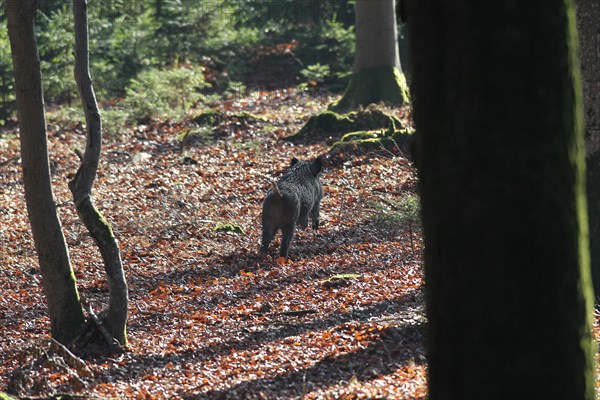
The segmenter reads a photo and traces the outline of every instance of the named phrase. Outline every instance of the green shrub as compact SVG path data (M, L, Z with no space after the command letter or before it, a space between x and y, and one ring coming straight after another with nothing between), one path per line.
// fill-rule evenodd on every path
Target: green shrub
M252 59L254 54L262 39L262 34L260 28L247 27L243 27L236 29L231 25L229 20L223 20L218 24L216 29L208 36L200 41L199 46L199 52L211 66L217 70L226 71L231 80L239 80L249 68L248 61Z
M78 104L73 106L69 106L53 107L46 110L46 116L48 124L55 124L60 126L64 128L70 127L74 125L80 121L84 124L85 118L84 112Z
M41 12L37 12L37 21L39 21L36 31L38 42L38 49L40 57L40 66L42 73L42 82L45 101L49 103L70 102L77 98L77 91L73 73L74 61L74 54L73 16L70 4L64 4L47 15Z
M112 106L114 107L107 108L100 111L102 119L103 131L105 136L109 137L122 134L126 132L127 128L127 121L129 117L129 113L121 106Z
M192 105L202 98L201 90L209 85L204 80L203 67L191 67L187 68L151 69L144 70L133 80L127 88L124 103L125 108L130 110L129 119L139 120L150 118L159 118L166 119L183 117Z
M127 127L126 121L129 115L121 105L118 105L100 110L102 120L103 134L108 137L124 133ZM53 124L61 126L63 128L68 128L73 126L79 122L85 123L85 116L81 107L78 104L73 106L65 106L53 107L46 112L48 124Z
M4 27L0 27L0 126L2 126L9 117L14 113L16 109L12 63L10 50L10 46L7 31Z
M306 68L301 70L300 73L306 80L314 82L314 84L322 83L330 76L331 72L329 65L322 65L319 63L310 65Z
M236 81L228 81L222 93L221 94L223 98L228 99L234 99L243 97L247 91L246 86L242 82Z
M420 201L418 196L414 194L408 194L399 201L392 201L388 200L385 204L376 205L379 210L375 217L375 222L380 228L391 231L406 231L413 232L420 229L421 222L420 215Z
M341 79L344 89L348 80L349 72L352 68L355 48L355 39L353 27L346 27L335 18L325 21L319 25L316 31L307 31L300 39L300 45L295 55L306 65L316 64L330 67L326 75L321 75L325 83L330 84L339 84Z
M102 9L96 10L92 6L89 26L90 46L90 69L98 97L104 99L124 96L126 86L145 66L161 64L155 53L153 39L156 26L149 11L138 15L121 15L112 20L104 19L102 15L94 19L94 14L99 13ZM91 3L99 6L104 1Z
M220 95L235 96L244 89L234 83L242 81L249 86L254 83L247 81L248 73L269 63L271 56L293 59L286 73L290 82L303 70L304 79L345 88L354 53L353 14L352 0L329 2L310 0L299 2L292 0L263 1L259 0L217 0L209 2L198 2L194 0L173 0L149 1L116 0L89 2L90 69L98 99L118 98L128 95L135 106L136 117L162 114L168 108L150 94L146 92L148 109L144 110L144 102L131 93L141 91L140 79L152 80L148 77L169 66L174 68L191 63L206 66L211 69L212 82L218 82ZM73 22L71 2L60 0L38 0L36 28L42 68L45 99L47 103L69 103L78 99L73 75ZM0 96L0 119L6 118L14 108L10 54L5 29L0 28ZM178 104L176 114L182 112ZM310 69L320 65L320 69Z
M416 254L415 241L415 233L421 231L421 215L420 200L417 195L408 193L399 202L387 200L385 204L378 204L377 207L380 211L375 215L375 223L381 229L395 235L399 233L408 233L413 256Z
M240 80L250 67L249 61L256 60L257 49L262 48L267 50L265 54L277 44L294 44L294 52L286 55L300 61L289 71L291 79L301 70L303 66L319 64L330 66L330 73L327 74L326 83L336 83L340 73L346 73L351 70L354 52L354 33L352 25L347 22L353 20L353 6L350 1L323 2L318 0L309 0L301 2L293 0L282 0L266 2L255 0L223 0L213 3L211 14L207 15L211 22L207 36L199 39L199 53L206 57L213 68L226 71L231 79Z

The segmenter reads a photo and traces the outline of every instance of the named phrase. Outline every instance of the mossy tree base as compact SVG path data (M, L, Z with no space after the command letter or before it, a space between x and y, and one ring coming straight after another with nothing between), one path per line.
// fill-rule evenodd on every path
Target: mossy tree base
M380 150L384 149L395 154L408 155L412 141L414 131L407 129L390 129L386 130L382 129L375 130L352 132L345 135L338 141L334 143L329 152L335 155L344 152L349 152L356 153Z
M285 140L294 141L315 142L324 140L334 142L351 132L387 129L391 126L399 130L404 129L401 121L397 118L384 112L375 105L371 105L364 109L344 114L339 114L333 111L328 111L312 116L296 134L286 137Z
M404 104L409 102L409 92L405 77L399 69L393 66L386 66L363 69L354 72L349 85L343 97L338 101L330 105L329 109L333 111L342 112L356 109L361 106L365 107L370 104L383 102L387 105L395 106Z

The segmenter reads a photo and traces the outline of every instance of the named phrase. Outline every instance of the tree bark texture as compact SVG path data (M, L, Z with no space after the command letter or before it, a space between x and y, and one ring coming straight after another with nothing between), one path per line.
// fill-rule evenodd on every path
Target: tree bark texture
M91 192L98 168L101 152L102 130L101 119L95 95L89 70L89 56L87 10L87 0L73 0L75 43L75 77L86 119L87 131L87 142L81 165L74 178L69 184L78 215L99 247L108 277L110 297L106 320L109 331L121 345L127 345L126 328L128 309L128 291L117 241L110 226L93 204Z
M354 70L357 72L363 69L385 66L393 66L400 69L400 63L398 43L398 36L395 6L395 0L357 0L355 6L355 18L356 48Z
M416 162L419 170L425 243L425 267L429 328L428 347L430 400L535 399L594 399L594 348L591 337L592 299L588 244L582 106L577 57L574 8L570 1L552 0L477 2L471 1L411 0L408 7L415 96Z
M56 210L50 177L45 116L41 82L40 63L34 31L35 0L30 0L4 1L8 25L14 71L21 149L21 154L27 210L43 279L43 284L50 316L52 337L63 343L68 343L78 334L85 321L62 229Z
M587 168L587 187L589 214L590 240L590 249L592 272L596 301L600 301L600 3L596 0L576 0L576 7L577 23L578 29L584 103L585 133Z
M395 7L395 0L356 0L355 9L355 24L356 46L353 74L349 85L343 97L331 108L344 111L374 103L383 102L396 105L405 103L409 101L408 87L400 63L398 43L398 36Z

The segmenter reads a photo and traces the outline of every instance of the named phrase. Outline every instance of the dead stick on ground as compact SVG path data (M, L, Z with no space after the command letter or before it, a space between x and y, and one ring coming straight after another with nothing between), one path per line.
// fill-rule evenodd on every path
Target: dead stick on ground
M166 317L170 317L174 316L174 314L168 313L159 313L146 311L141 309L137 302L133 302L136 307L139 313L143 314L141 315L157 316Z
M12 162L17 161L21 158L19 157L13 157L1 162L0 163L0 167L8 164Z
M114 342L113 337L106 329L102 324L100 320L93 311L91 307L87 301L82 297L82 303L90 318L94 323L97 327L104 338L108 345L111 350L114 348Z

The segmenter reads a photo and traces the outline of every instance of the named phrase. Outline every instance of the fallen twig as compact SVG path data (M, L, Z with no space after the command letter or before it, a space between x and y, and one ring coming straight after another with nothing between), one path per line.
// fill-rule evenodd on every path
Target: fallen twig
M139 313L143 315L156 316L165 317L169 317L174 316L174 314L168 313L161 313L146 311L141 309L137 302L134 302L134 304Z
M17 156L15 157L13 157L1 162L0 163L0 167L1 167L8 164L12 162L18 161L21 158Z
M111 351L115 348L115 344L113 340L113 337L106 329L102 324L100 320L97 316L93 311L89 303L82 297L82 304L87 312L90 318L96 326L102 335Z

